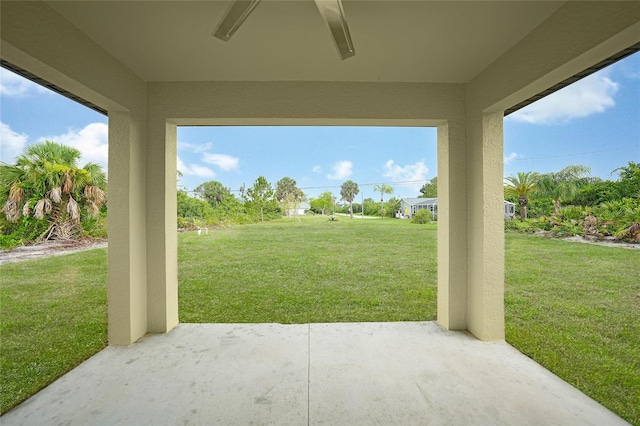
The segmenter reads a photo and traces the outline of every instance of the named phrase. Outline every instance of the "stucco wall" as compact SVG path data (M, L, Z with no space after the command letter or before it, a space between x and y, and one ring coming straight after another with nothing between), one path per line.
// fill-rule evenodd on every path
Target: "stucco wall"
M502 226L502 111L640 40L640 2L569 2L467 84L416 83L272 82L145 82L42 2L1 1L1 57L109 111L110 116L109 261L109 338L111 344L129 344L148 332L165 332L177 323L176 146L176 125L359 125L438 126L438 180L439 216L438 239L438 322L450 329L468 329L484 340L502 339L504 335L503 313L504 249Z
M468 97L471 108L483 111L503 111L541 92L628 47L640 41L640 1L568 1L546 21L470 81L468 87Z
M2 46L2 58L100 107L109 111L109 184L108 203L109 215L108 300L109 344L129 344L147 332L147 309L146 166L146 83L61 17L43 2L3 1L0 5Z

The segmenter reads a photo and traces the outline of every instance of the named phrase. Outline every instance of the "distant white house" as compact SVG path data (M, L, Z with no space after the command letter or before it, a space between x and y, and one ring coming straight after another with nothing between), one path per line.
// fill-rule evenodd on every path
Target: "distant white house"
M515 215L515 204L507 201L505 199L504 204L504 217L508 219L513 219Z
M415 215L419 210L426 209L430 211L433 219L437 216L438 212L437 208L438 198L405 198L401 200L401 205L399 211L395 213L397 218L405 218L409 219ZM512 219L515 215L515 204L504 200L504 218Z
M302 202L296 206L298 208L295 208L289 209L289 216L305 215L305 214L309 209L310 211L310 204L307 202Z
M414 216L419 210L426 209L430 211L433 219L437 216L437 198L405 198L401 200L400 210L396 213L396 217L401 218L410 218Z

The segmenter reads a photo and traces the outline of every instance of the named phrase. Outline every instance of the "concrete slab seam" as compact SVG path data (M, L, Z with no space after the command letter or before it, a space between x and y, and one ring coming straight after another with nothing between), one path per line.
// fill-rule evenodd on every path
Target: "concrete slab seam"
M307 324L308 349L307 357L308 357L307 383L307 426L310 426L310 388L311 366L311 324Z

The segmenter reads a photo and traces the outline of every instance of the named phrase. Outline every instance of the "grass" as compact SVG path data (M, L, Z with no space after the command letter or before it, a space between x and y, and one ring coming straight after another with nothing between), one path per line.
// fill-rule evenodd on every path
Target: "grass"
M0 266L0 331L1 341L0 364L0 412L4 412L36 392L101 349L106 345L106 249L97 249L84 252L38 260L7 264Z
M396 220L365 220L341 218L337 223L317 217L217 229L199 237L195 232L179 235L179 286L180 321L185 322L263 322L304 323L309 322L430 320L436 317L436 234L435 225L418 225ZM640 251L573 243L520 234L506 234L506 341L635 425L640 425ZM0 395L2 413L103 347L106 341L105 250L101 249L49 259L0 266L2 280L0 328L2 338Z
M568 242L526 235L507 234L506 244L505 291L506 340L515 347L633 424L640 425L640 251Z
M342 218L335 223L321 217L305 218L301 222L287 219L260 224L216 230L208 235L184 234L180 240L179 257L179 289L180 321L206 323L268 322L289 323L435 320L436 302L436 226L418 226L393 220L380 221Z

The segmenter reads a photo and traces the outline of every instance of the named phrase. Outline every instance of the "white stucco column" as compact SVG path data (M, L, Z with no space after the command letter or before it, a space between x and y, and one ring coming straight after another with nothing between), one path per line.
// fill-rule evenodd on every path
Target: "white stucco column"
M437 322L447 329L456 330L463 330L467 328L467 205L466 194L467 184L466 173L467 165L465 125L450 121L437 127L438 185L438 227L437 234L438 240L437 255L438 269Z
M177 169L177 126L157 116L148 118L148 142L146 154L147 214L146 230L147 234L147 308L148 332L163 333L168 331L178 324L177 229L177 200L176 191Z
M468 264L467 277L468 285L467 294L468 310L467 329L481 340L504 340L504 223L503 204L504 200L503 177L503 112L493 112L467 116L467 152L468 170L467 175L468 225Z
M145 183L143 178L145 169L143 121L132 118L128 112L109 112L109 156L108 229L109 235L107 292L108 302L108 340L110 345L129 345L145 334L147 330L146 252L145 211Z

